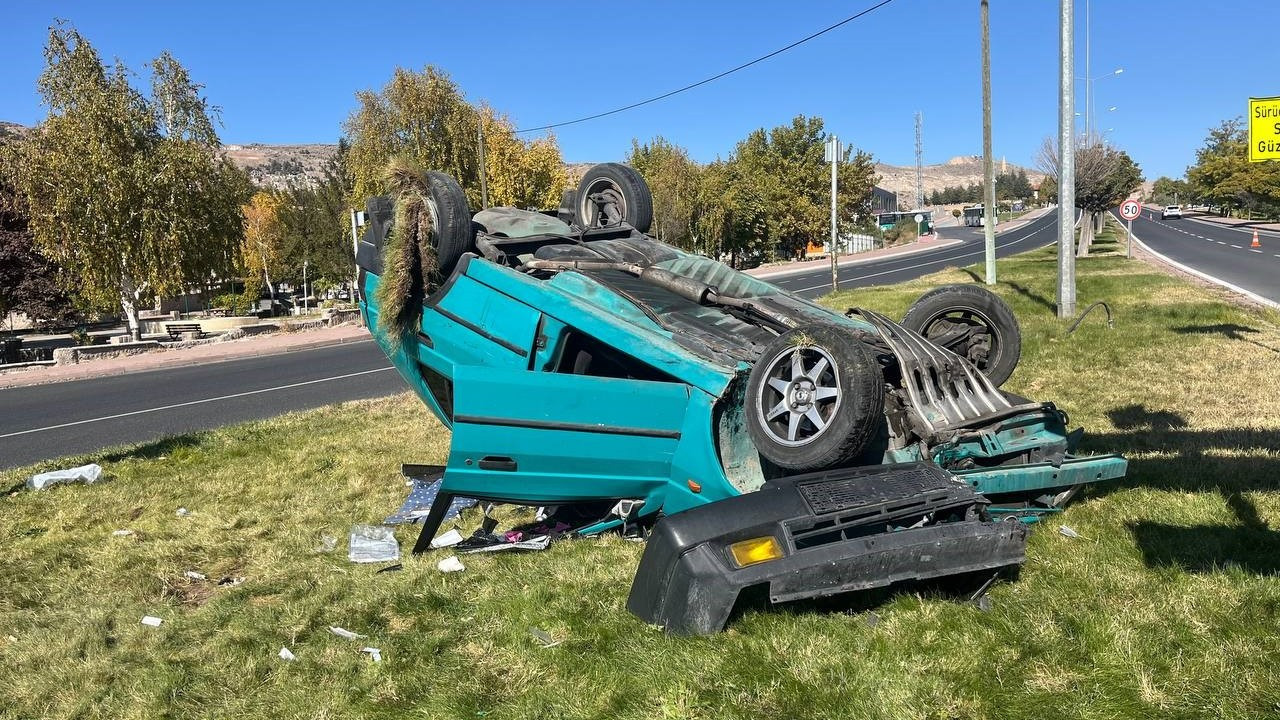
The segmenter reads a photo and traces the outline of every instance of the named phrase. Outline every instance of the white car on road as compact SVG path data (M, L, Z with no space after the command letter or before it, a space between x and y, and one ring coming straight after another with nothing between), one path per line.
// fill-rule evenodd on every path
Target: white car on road
M1163 219L1176 218L1180 219L1183 217L1181 208L1177 205L1170 205L1163 208L1161 215L1162 221Z

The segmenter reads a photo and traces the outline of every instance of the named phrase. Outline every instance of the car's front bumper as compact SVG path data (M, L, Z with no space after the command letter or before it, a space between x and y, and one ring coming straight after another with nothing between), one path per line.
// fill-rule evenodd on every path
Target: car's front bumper
M986 520L983 499L934 465L918 463L846 469L791 478L755 492L668 516L655 526L632 586L627 608L641 618L676 633L705 634L723 629L743 589L764 585L771 602L782 602L887 586L896 582L931 579L1020 565L1024 558L1026 530L1022 524ZM739 568L728 547L739 540L774 537L782 550L782 557Z

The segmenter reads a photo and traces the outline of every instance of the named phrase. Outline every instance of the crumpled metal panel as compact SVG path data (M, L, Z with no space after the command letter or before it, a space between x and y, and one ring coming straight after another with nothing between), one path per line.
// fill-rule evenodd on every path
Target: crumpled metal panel
M911 402L907 410L925 429L932 433L965 427L998 415L1040 407L1035 403L1015 406L969 361L913 331L874 311L858 308L856 312L876 327L883 340L897 358L901 371L902 384Z

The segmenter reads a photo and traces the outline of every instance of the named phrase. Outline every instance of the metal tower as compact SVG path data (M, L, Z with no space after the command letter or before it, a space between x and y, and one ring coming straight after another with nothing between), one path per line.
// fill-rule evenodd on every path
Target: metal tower
M915 209L924 207L923 172L922 119L922 113L918 110L915 114L915 145L916 167L916 188Z

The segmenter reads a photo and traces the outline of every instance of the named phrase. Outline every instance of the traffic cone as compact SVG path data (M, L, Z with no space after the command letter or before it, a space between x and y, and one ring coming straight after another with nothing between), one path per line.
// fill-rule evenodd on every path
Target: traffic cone
M1258 230L1254 229L1250 248L1260 248L1261 246L1259 241Z

